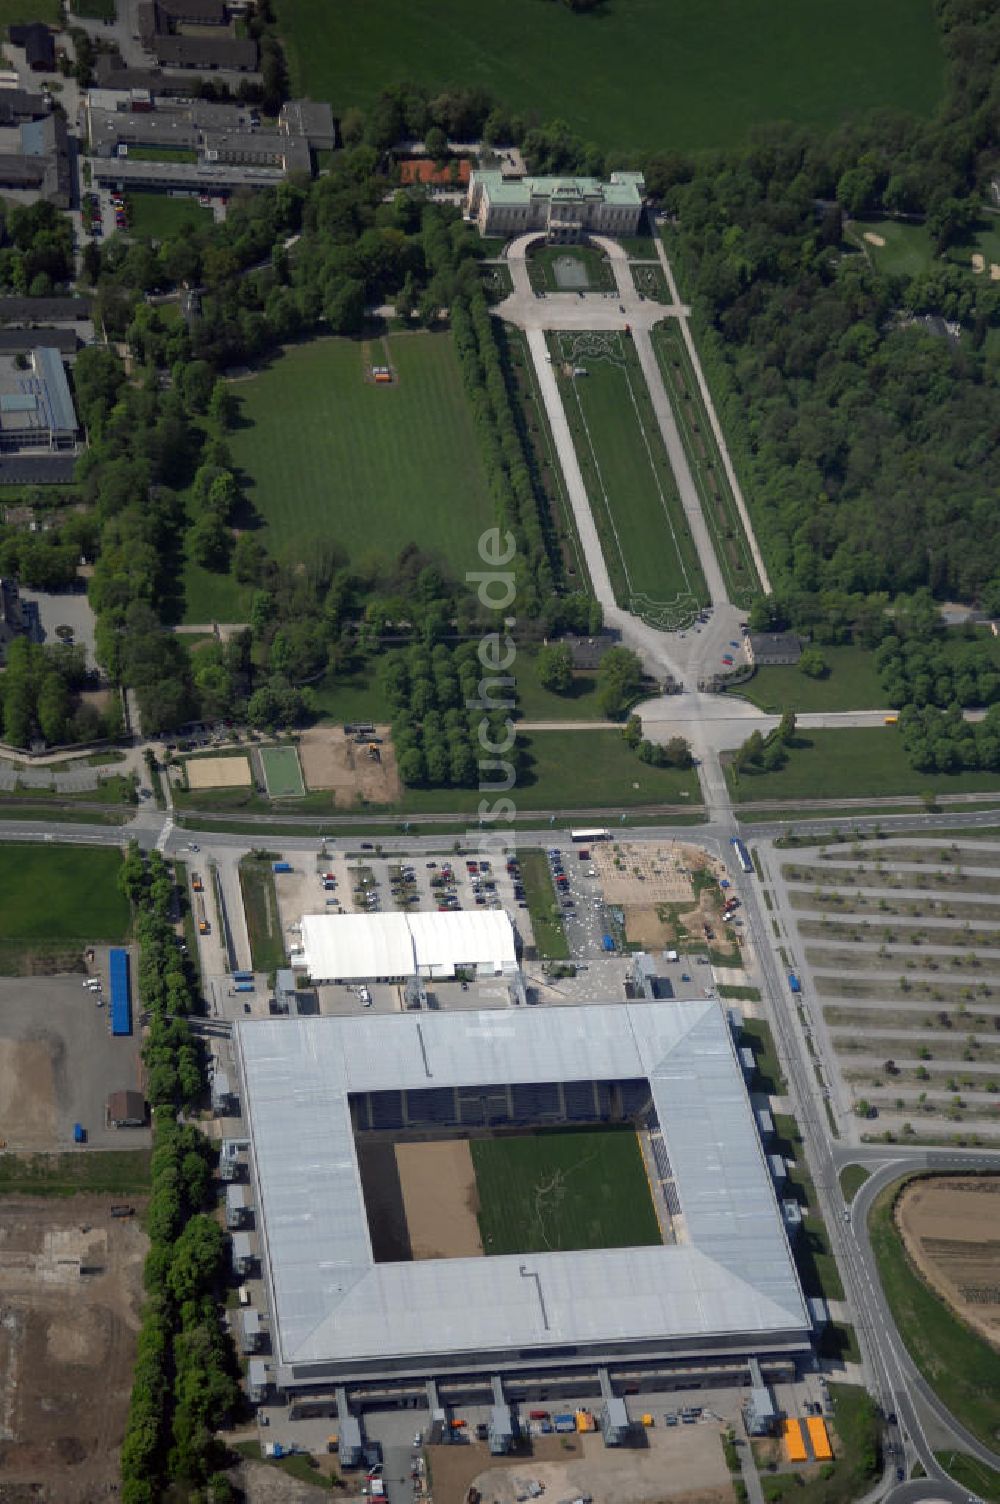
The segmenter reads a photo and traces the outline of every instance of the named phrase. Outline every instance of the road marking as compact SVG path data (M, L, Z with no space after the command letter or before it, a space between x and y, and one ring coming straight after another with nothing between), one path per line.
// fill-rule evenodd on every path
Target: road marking
M166 847L174 828L174 822L172 816L168 814L156 844L156 849L162 855L165 851Z

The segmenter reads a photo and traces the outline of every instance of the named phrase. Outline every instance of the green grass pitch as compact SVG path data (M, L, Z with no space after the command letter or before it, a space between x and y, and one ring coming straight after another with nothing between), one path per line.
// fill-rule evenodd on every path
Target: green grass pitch
M409 79L436 90L451 85L482 86L514 112L539 112L545 120L563 119L584 138L607 150L701 149L738 143L754 124L782 119L827 128L860 111L885 106L929 115L943 87L943 60L929 0L824 0L807 6L796 0L616 0L585 16L542 0L395 0L363 5L355 0L278 0L279 21L292 73L293 93L331 101L338 116L354 104L366 109L386 83Z
M580 333L549 337L558 363L560 388L617 602L661 629L672 630L689 624L709 595L637 354L630 339L617 333ZM567 367L586 371L586 376L564 376Z
M130 927L130 906L116 884L121 862L120 853L114 849L6 844L0 847L0 971L17 971L25 954L42 954L92 943L123 941Z
M268 793L271 798L294 797L303 797L305 790L298 754L294 747L273 747L261 749L260 755Z
M663 1243L636 1134L631 1127L553 1129L470 1141L480 1205L478 1219L485 1254L490 1255L656 1245Z
M494 521L478 441L450 334L412 333L369 342L327 337L291 348L263 373L234 388L240 399L240 426L230 437L235 462L249 478L248 497L265 522L260 538L276 556L306 559L318 541L336 542L355 563L374 554L393 558L409 543L441 557L459 577L478 566L477 538ZM389 386L375 386L367 377L372 365L392 365L398 379Z

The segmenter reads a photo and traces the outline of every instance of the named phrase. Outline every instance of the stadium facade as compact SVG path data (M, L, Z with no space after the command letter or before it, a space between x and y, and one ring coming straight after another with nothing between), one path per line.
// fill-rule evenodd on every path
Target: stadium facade
M255 1248L265 1284L273 1342L273 1379L279 1391L319 1393L341 1383L587 1369L608 1363L657 1366L746 1357L793 1358L810 1347L811 1323L726 1016L717 1001L693 1001L240 1022L234 1034L256 1212ZM368 1127L397 1132L497 1128L617 1117L641 1121L658 1143L657 1172L677 1213L677 1241L651 1247L378 1263L374 1262L354 1135Z

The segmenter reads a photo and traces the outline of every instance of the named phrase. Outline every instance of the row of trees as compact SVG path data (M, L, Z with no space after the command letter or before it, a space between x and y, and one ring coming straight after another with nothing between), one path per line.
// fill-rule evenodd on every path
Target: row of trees
M979 723L966 722L957 704L943 710L930 706L906 705L900 712L899 723L904 748L913 767L921 771L946 773L980 769L990 771L1000 770L1000 707L994 705Z
M518 547L512 565L518 585L518 611L534 617L541 603L554 593L560 567L558 549L544 494L532 466L508 387L487 301L478 287L470 298L454 302L451 312L452 330L484 456L485 467L498 525L514 534Z
M167 865L155 850L145 858L133 842L123 864L119 882L134 908L140 951L138 991L150 1022L144 1047L154 1131L148 1228L150 1247L143 1274L146 1295L121 1460L123 1504L153 1504L179 1490L185 1493L210 1485L212 1498L225 1504L235 1496L221 1468L225 1456L213 1433L240 1403L236 1364L220 1320L219 1288L225 1260L225 1237L217 1220L209 1214L212 1184L212 1151L207 1139L195 1126L178 1122L178 1109L195 1101L204 1091L204 1075L197 1046L184 1020L196 1007L193 976L178 947L171 919L175 885Z

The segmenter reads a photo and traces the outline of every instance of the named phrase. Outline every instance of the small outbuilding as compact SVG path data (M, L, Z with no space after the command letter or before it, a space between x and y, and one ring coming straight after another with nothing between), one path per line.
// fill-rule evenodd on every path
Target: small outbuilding
M109 1126L116 1128L135 1127L143 1127L146 1123L146 1103L142 1093L134 1090L119 1090L111 1093L107 1100L107 1119Z
M801 657L803 644L801 639L793 632L774 632L770 633L751 633L746 639L747 658L755 667L776 666L797 666Z

